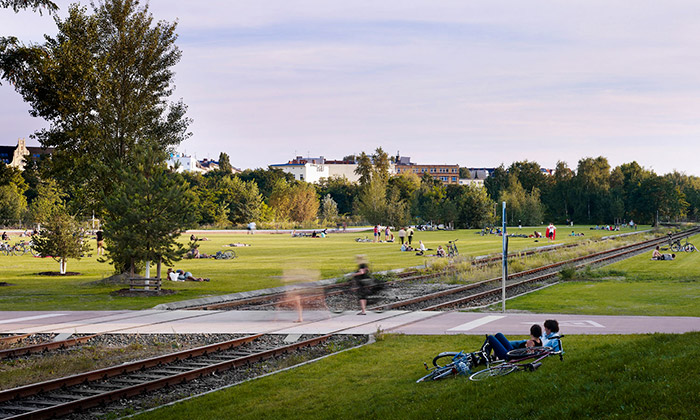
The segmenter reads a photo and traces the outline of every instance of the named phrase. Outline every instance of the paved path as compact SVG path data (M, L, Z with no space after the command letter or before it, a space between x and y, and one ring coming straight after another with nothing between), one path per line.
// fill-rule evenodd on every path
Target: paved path
M304 322L297 324L295 311L233 311L143 310L139 311L86 311L0 312L0 334L34 333L138 333L145 334L166 333L236 333L323 334L336 332L350 334L369 334L380 330L397 333L421 335L444 334L465 334L478 335L500 331L506 334L524 334L534 322L541 324L547 319L557 319L564 334L631 334L660 332L667 333L681 333L700 330L700 318L694 317L601 316L587 315L451 312L426 312L390 311L362 316L353 311L338 314L325 311L304 311Z

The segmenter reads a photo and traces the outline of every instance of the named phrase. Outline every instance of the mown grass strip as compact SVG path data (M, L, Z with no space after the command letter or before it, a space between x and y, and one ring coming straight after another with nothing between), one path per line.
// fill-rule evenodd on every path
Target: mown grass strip
M601 315L695 316L700 316L700 252L686 253L678 253L674 261L652 261L648 252L597 270L584 271L576 274L573 281L566 282L535 293L508 301L507 308L538 313L567 313ZM691 241L700 242L700 236L694 236Z
M422 364L441 350L477 349L484 338L473 336L387 336L375 344L341 354L316 363L142 415L136 419L228 419L234 417L242 419L358 419L405 419L586 418L698 418L700 411L697 382L700 332L681 335L587 336L566 336L566 354L564 362L551 358L536 373L518 372L489 383L473 383L463 377L434 383L414 384L423 373Z

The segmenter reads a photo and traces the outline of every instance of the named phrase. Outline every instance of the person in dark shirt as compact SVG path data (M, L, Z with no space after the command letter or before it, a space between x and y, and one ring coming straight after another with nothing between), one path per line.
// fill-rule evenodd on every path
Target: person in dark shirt
M358 257L358 269L353 275L353 285L356 289L359 300L360 301L361 311L358 315L366 315L366 310L367 298L371 292L371 282L372 280L368 264L363 257Z
M97 231L96 232L97 251L97 255L104 255L104 233L101 229Z

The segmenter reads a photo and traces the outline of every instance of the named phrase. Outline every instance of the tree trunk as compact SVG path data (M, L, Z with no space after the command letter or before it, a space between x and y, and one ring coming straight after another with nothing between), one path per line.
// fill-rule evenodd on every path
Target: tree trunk
M63 275L66 273L66 266L67 266L65 258L61 258L60 263L60 274Z
M160 257L157 262L157 267L156 278L160 279L161 277L161 272L162 260Z

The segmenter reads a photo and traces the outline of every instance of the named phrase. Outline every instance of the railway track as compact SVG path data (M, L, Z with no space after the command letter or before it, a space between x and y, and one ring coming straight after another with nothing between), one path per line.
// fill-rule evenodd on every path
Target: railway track
M500 300L502 291L501 284L503 278L499 277L467 285L460 286L437 292L418 296L386 304L373 305L368 309L375 310L403 309L410 310L443 310L461 307L469 304L478 305ZM506 297L513 295L519 290L531 288L554 279L563 268L570 267L577 269L590 265L599 265L647 251L657 245L668 243L668 238L664 237L649 240L556 263L521 272L508 275L506 286ZM700 228L695 228L673 236L673 240L700 233Z
M257 334L241 338L126 364L16 388L0 392L0 419L45 419L67 415L74 412L89 409L106 403L194 380L206 376L248 365L306 347L315 346L332 338L331 334L319 336L292 343L285 343L282 336Z
M313 302L340 295L351 294L357 290L348 283L341 283L322 286L292 290L217 303L188 307L188 310L238 310L242 309L251 310L268 310L281 306L294 305L296 297L290 298L290 294L295 295L302 294L304 299ZM422 273L418 270L407 270L395 274L398 278L384 283L385 288L404 283L429 280L450 275L456 271L451 267L443 271L431 273ZM507 259L524 258L539 254L548 253L565 249L575 248L582 245L582 241L574 243L554 245L509 253ZM478 257L470 262L475 266L487 266L493 264L500 264L502 260L502 255Z
M35 353L38 353L62 349L86 343L97 336L96 334L74 338L69 338L64 340L50 341L14 348L0 350L0 360L10 358L24 356ZM33 335L31 334L24 334L24 335L12 337L8 337L7 343L18 342Z
M415 310L444 310L458 305L460 299L464 299L463 303L483 301L496 294L500 295L501 277L462 286L454 286L443 283L425 283L431 279L453 275L457 271L449 269L444 271L427 274L421 274L414 272L404 272L399 279L383 283L384 290L372 298L376 302L370 305L370 310L379 311L394 309ZM305 308L340 310L355 309L356 299L352 292L356 290L346 283L330 285L324 288L302 289L295 291L212 305L209 309L268 310L289 307L293 308L298 302L297 298L303 300ZM619 258L640 248L645 249L667 241L666 237L643 241L638 243L577 258L509 275L508 279L507 295L516 294L515 290L530 289L543 282L551 282L562 268L578 264L586 265L588 261L607 260L603 257ZM486 264L502 261L500 257L492 257L487 259L480 259ZM699 230L692 230L676 235L678 237L695 234ZM515 258L520 256L531 255L536 252L508 254ZM453 300L457 301L450 305L442 306L442 302L448 302Z
M339 331L293 343L266 340L270 335L259 334L140 361L16 388L0 392L0 419L34 419L53 418L165 387L191 381L209 375L243 366L327 341L334 335L343 332ZM500 295L500 287L495 287L495 283L501 282L498 278L463 286L452 287L448 290L369 308L380 310L398 308L428 310L438 310L459 307L470 303L493 299L495 295ZM592 264L601 264L636 253L643 252L657 245L666 243L669 239L664 237L650 240L510 275L507 284L508 294L534 283L541 283L556 276L563 267L580 267ZM675 235L674 239L699 233L700 227ZM5 342L22 340L29 335L2 337Z

